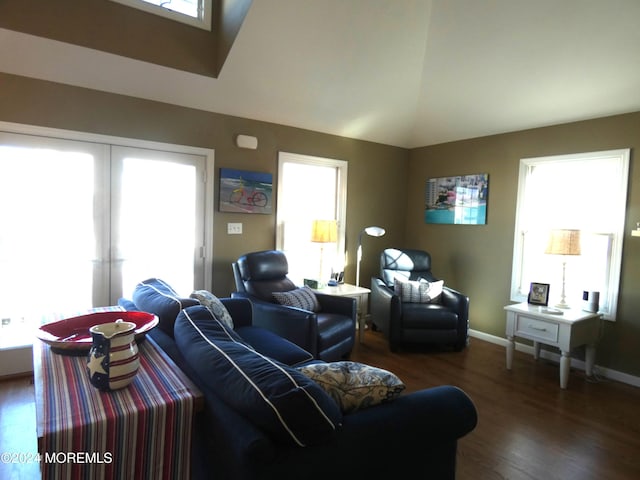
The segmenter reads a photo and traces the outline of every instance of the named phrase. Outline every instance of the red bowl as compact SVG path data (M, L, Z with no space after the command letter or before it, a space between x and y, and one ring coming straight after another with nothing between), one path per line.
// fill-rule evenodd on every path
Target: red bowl
M36 336L45 343L51 346L53 352L80 355L85 353L92 347L92 339L89 329L95 325L114 322L119 319L136 324L135 335L136 341L144 340L145 334L159 323L158 317L150 313L138 311L110 311L106 312L97 312L65 319L45 324L38 329Z

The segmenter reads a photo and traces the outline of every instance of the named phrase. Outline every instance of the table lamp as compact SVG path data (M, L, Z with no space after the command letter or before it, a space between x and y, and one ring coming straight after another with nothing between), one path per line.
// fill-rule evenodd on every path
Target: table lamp
M360 266L362 255L362 238L363 234L374 237L379 237L383 236L386 232L384 228L376 226L370 226L365 228L360 232L359 236L357 254L357 263L356 282L356 286L360 286Z
M323 252L325 243L333 243L337 242L337 220L314 220L312 224L312 228L311 241L315 243L320 243L320 267L318 281L321 282L323 275Z
M548 244L545 250L545 254L559 255L563 255L563 264L562 291L560 301L556 307L565 309L571 307L566 303L565 286L566 260L567 255L581 255L580 240L580 231L568 229L555 229L550 232Z

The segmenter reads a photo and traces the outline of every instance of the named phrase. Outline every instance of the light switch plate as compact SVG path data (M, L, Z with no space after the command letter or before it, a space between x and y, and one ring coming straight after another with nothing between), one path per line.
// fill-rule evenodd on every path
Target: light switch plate
M243 227L243 223L228 223L227 226L227 233L230 234L242 234Z

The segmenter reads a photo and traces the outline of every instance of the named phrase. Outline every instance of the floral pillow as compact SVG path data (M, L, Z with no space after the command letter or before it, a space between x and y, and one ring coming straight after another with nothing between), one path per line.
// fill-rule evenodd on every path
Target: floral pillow
M233 319L225 306L217 297L207 290L196 290L189 296L201 302L200 304L208 308L216 319L220 321L227 327L232 330L234 329Z
M385 370L360 363L347 361L322 363L299 367L299 370L320 385L339 405L344 414L390 401L398 397L405 388L405 384L394 374Z

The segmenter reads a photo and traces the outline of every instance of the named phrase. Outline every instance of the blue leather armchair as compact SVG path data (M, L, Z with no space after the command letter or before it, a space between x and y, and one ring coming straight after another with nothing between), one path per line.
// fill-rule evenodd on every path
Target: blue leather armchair
M255 324L272 331L312 353L315 358L328 362L341 360L348 357L355 343L357 306L355 298L334 296L316 293L316 297L320 307L316 312L283 305L279 307L290 316L293 312L302 317L295 322L285 318L263 317L253 319ZM298 288L288 277L288 263L284 252L275 250L247 253L232 264L237 291L232 294L232 298L247 298L252 302L273 305L277 303L273 296L273 292L289 292Z
M445 285L439 303L403 302L400 296L396 294L394 288L396 279L415 280L423 279L432 282L439 280L431 273L431 255L427 252L419 250L390 248L383 251L380 258L380 277L373 277L371 281L370 309L372 322L375 328L381 331L388 339L391 350L396 351L402 343L417 343L443 345L451 345L457 350L462 350L468 343L469 298Z

